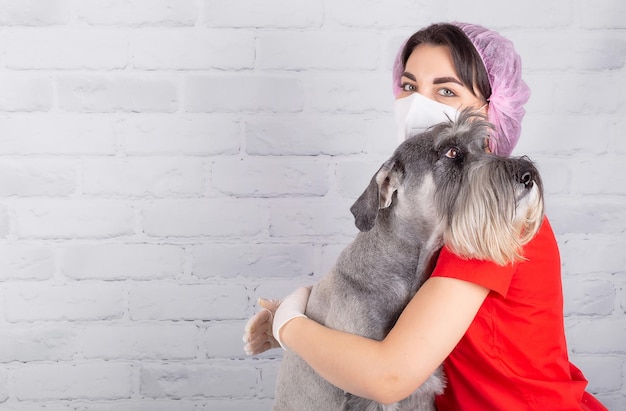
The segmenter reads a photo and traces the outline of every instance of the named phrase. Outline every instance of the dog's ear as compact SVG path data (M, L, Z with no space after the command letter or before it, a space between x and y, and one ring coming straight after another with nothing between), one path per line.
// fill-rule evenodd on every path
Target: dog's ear
M359 230L363 232L371 230L374 226L379 210L391 206L393 194L397 189L400 183L398 170L395 169L395 160L391 159L382 165L378 172L373 176L367 188L357 200L350 209L355 218L355 224Z

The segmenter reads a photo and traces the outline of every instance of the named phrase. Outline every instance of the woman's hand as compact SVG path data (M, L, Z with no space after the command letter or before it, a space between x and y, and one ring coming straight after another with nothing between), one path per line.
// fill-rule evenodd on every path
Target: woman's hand
M379 341L325 327L307 318L290 317L281 330L278 322L284 303L280 306L274 321L274 336L279 331L284 343L304 360L323 378L344 391L385 404L397 402L408 396L422 384L446 358L463 336L489 293L489 289L476 284L457 279L444 277L430 277L405 308L393 328L383 341Z
M243 348L247 355L254 355L262 353L270 349L279 347L280 345L274 337L272 333L272 327L273 321L276 311L283 300L276 300L260 298L258 302L261 308L257 313L248 320L244 331L243 340L246 344Z
M276 312L272 327L273 327L273 335L283 349L288 350L287 347L281 339L280 331L291 320L298 317L306 317L305 312L312 286L308 287L301 287L297 289L283 300Z
M282 300L275 300L260 298L258 302L261 308L254 316L249 319L244 331L243 340L246 344L244 347L246 354L251 355L259 354L273 348L281 346L286 350L286 346L282 343L278 337L280 329L288 322L292 319L298 317L306 317L304 314L310 293L312 287L301 287Z

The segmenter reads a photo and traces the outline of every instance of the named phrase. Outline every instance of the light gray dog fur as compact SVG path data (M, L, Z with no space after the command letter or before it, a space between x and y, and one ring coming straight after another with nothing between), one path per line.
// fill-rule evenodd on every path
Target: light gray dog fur
M441 124L402 143L374 176L364 192L351 208L360 231L353 242L344 249L334 267L312 290L306 310L307 317L327 326L381 341L392 328L403 309L432 271L440 249L453 222L453 213L464 213L463 204L472 201L499 202L483 206L497 212L505 222L527 219L528 207L542 208L539 213L543 217L541 182L534 166L527 158L502 158L485 152L490 125L483 118L464 110L457 121ZM395 404L385 405L347 393L325 381L295 353L286 351L282 361L277 382L274 411L384 410L435 410L434 396L444 390L445 379L440 368L410 396ZM477 197L486 192L496 194ZM480 218L473 224L481 224Z

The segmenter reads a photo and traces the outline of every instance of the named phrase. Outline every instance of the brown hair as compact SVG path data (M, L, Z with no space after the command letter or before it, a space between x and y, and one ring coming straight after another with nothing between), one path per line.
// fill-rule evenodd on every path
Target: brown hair
M403 67L405 67L408 60L415 47L421 44L426 44L440 46L447 46L451 53L455 70L459 76L462 83L475 95L475 89L479 92L484 99L488 100L491 95L491 88L486 70L480 56L470 40L460 28L454 25L447 23L441 23L439 24L433 24L413 34L407 41L402 52L401 58Z

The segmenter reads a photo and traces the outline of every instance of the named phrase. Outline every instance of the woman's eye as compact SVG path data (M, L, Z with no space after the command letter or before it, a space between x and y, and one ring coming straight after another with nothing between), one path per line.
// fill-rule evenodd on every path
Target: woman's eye
M456 95L452 90L444 88L445 89L441 89L437 92L442 96L447 97L456 97Z
M412 92L417 90L415 86L411 84L407 83L403 83L402 85L401 83L401 89L406 92Z
M459 149L456 147L452 147L446 152L445 156L449 158L453 159L458 157L460 153Z

